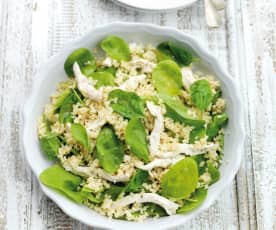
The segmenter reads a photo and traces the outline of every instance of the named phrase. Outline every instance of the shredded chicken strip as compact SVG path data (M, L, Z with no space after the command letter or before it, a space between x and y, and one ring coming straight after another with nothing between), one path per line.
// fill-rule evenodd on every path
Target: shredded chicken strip
M155 117L154 126L149 138L150 142L150 147L149 145L150 153L153 155L157 154L158 152L159 147L160 143L160 135L164 128L162 110L161 112L161 107L159 106L154 105L154 103L147 101L147 107L152 115Z
M73 65L73 71L77 82L77 86L81 93L85 96L93 100L98 101L102 100L102 89L95 89L94 86L91 85L87 77L81 73L80 67L79 66L77 62L76 61Z
M140 193L138 194L132 194L125 197L113 203L114 208L127 206L133 203L146 203L151 202L149 203L154 203L164 208L168 215L172 215L175 214L177 209L178 209L179 205L169 200L164 197L154 193Z
M85 177L89 177L93 175L97 175L102 178L113 183L122 182L126 182L130 180L131 174L130 176L126 175L113 175L105 172L103 169L99 168L93 168L86 166L79 166L80 161L80 159L78 163L77 160L74 165L69 161L67 160L68 161L64 161L63 164L64 168L68 171L70 171L77 175Z
M156 156L160 158L172 158L177 156L178 155L183 154L192 156L195 155L199 155L209 151L214 150L218 148L218 145L216 144L211 143L201 147L196 147L192 144L179 143L173 145L175 149L169 152L159 152Z
M139 161L140 162L135 162L135 167L146 171L150 171L154 168L160 167L162 168L166 168L184 158L183 156L179 155L177 156L172 157L174 158L159 159L155 159L149 163L144 165L143 163Z

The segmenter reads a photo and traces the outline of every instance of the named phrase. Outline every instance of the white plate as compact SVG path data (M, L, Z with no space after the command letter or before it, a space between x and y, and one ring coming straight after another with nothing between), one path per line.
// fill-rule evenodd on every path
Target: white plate
M81 38L67 45L62 51L40 67L34 82L30 97L27 102L24 109L24 126L23 141L26 157L36 177L45 169L53 163L48 161L40 150L36 129L36 122L38 117L42 114L44 106L49 100L50 95L54 92L58 82L67 78L63 68L63 65L66 58L74 49L81 47L93 48L107 35L114 34L123 38L128 42L133 41L156 45L162 41L171 40L187 46L194 50L201 59L197 67L205 71L211 72L220 80L224 97L227 102L227 113L229 117L229 122L226 129L225 140L225 154L223 158L222 166L220 167L221 179L209 188L207 197L203 204L197 209L186 215L177 215L155 219L149 219L142 223L138 223L126 221L109 219L82 205L78 205L54 191L40 184L43 191L50 198L66 213L70 216L88 225L98 227L121 230L156 229L162 229L174 227L182 224L191 218L196 216L211 205L225 187L230 184L239 168L243 150L244 135L243 124L243 111L239 93L232 79L215 58L192 37L177 30L172 28L140 23L114 23L96 28Z
M119 4L119 5L136 8L136 9L144 11L161 11L172 10L180 8L184 8L189 6L199 0L112 0L115 2Z

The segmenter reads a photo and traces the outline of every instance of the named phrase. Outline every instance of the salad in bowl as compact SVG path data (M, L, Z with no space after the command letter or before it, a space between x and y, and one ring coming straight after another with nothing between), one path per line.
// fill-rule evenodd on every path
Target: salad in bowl
M129 43L119 36L110 34L99 42L99 47L77 48L64 60L64 70L69 78L57 84L56 91L50 98L37 122L37 133L42 153L55 164L40 172L39 180L45 185L73 201L84 205L109 218L132 221L142 221L150 217L156 218L178 214L186 214L198 208L207 196L209 187L220 179L220 167L224 153L224 128L227 124L226 102L222 95L222 89L219 81L213 75L194 70L193 65L201 60L189 48L170 40L164 40L156 46L145 43Z

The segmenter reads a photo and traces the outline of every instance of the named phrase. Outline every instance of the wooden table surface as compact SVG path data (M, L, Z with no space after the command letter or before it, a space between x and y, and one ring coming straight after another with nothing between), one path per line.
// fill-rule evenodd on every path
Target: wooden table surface
M258 229L265 230L276 229L276 73L276 0L229 0L225 11L222 15L222 26L217 29L207 29L205 21L203 1L199 1L191 7L168 13L142 13L120 7L109 1L89 0L0 0L0 163L0 230L35 229L92 229L65 215L53 202L46 198L41 191L35 178L27 164L24 154L21 135L23 126L22 109L25 101L30 91L32 82L36 80L33 76L40 64L59 51L67 42L80 36L96 26L115 21L128 21L147 22L167 26L172 26L196 37L205 47L209 48L212 52L230 72L237 83L242 94L245 113L244 122L247 135L242 165L233 183L224 191L213 205L199 216L178 229L205 229Z

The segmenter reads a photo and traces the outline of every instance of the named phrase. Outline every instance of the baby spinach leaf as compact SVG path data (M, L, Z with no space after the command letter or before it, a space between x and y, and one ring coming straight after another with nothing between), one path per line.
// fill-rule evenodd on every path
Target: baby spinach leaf
M193 83L190 88L191 97L192 101L195 105L197 107L201 110L204 110L208 108L212 101L212 93L211 89L210 84L207 80L203 79L201 80L199 80Z
M90 75L93 79L97 81L96 85L94 86L97 88L101 87L102 86L114 86L115 84L114 80L114 76L109 72L105 71L107 72L102 71L104 72L95 72Z
M88 137L87 132L85 128L85 127L80 124L71 124L71 133L73 138L79 143L89 152L91 152L91 148L90 141Z
M98 201L91 193L82 191L78 191L78 187L79 187L82 181L81 177L74 175L71 173L64 170L61 166L57 165L53 165L42 172L39 177L40 181L45 185L56 190L60 193L66 196L72 200L78 203L82 203L87 199L95 203L99 203L99 199Z
M125 186L122 186L111 184L109 188L107 189L105 193L108 195L110 195L110 196L113 201L117 199L122 192L124 190Z
M163 42L158 45L157 48L163 55L162 57L168 57L175 61L181 66L186 66L190 65L193 61L193 56L191 52L185 48L177 44L170 41L165 41L167 42ZM161 56L160 54L159 57Z
M39 143L40 141L40 146L43 152L47 157L50 160L55 160L57 156L60 145L60 141L59 141L58 137L50 133L49 134L40 138Z
M122 61L130 61L131 57L131 56L128 44L122 39L120 37L114 36L109 36L107 37L101 41L101 48L105 51L107 55L117 60Z
M71 90L69 89L67 90L66 90L59 95L54 105L54 110L57 111L62 105L66 99L71 93Z
M197 127L199 128L195 128L190 132L189 137L189 143L192 144L197 140L199 140L205 136L206 135L206 131L204 127Z
M95 59L91 52L86 48L81 48L74 50L67 58L64 64L64 67L65 71L69 77L74 77L73 69L73 65L76 61L77 62L84 75L86 75L94 71L96 67L96 64Z
M134 193L140 192L142 188L142 184L148 182L149 178L149 173L146 171L139 169L138 169L135 174L128 183L123 191L127 193L133 192Z
M96 72L107 72L111 73L115 78L116 75L116 70L117 72L116 68L112 67L100 67L96 69Z
M161 179L161 182L162 194L166 197L177 199L183 199L188 197L191 193L195 191L197 185L198 179L198 172L197 163L192 158L188 157L181 160L169 168L169 170L165 173Z
M198 174L201 175L205 172L206 166L206 160L204 156L204 154L198 154L200 155L195 155L191 157L196 161L198 168ZM203 162L204 162L204 165L200 164Z
M79 203L81 203L83 199L81 195L76 191L82 180L81 178L70 173L64 170L61 166L57 165L55 165L48 168L41 173L39 177L40 181L45 185L52 188L57 190L63 194L67 196L73 200Z
M144 203L144 207L146 207L146 211L149 216L152 217L158 216L159 217L167 216L167 214L165 210L160 206L156 204L152 203Z
M62 123L71 122L69 123L73 122L73 119L71 114L73 110L73 105L77 103L78 102L82 102L81 98L80 97L77 92L73 89L72 89L65 99L62 102L59 109L59 121Z
M99 161L100 166L103 167L104 170L109 173L114 173L119 167L123 160L124 154L124 147L122 142L121 141L116 135L114 131L111 127L107 126L106 126L104 127L103 127L98 136L96 140L96 157Z
M146 140L147 135L143 124L139 118L140 117L133 117L128 123L126 130L125 138L126 142L133 154L137 156L137 157L145 162L149 162L149 153L147 144L147 138Z
M210 162L207 162L207 167L208 171L211 176L212 182L211 180L211 184L215 183L216 182L220 179L220 173L218 169Z
M184 201L184 202L183 206L178 209L177 212L179 214L184 214L189 212L199 207L203 202L206 199L207 195L207 190L202 188L199 188L193 193L190 199L190 201Z
M104 198L103 194L104 196L104 194L100 192L98 192L99 196L96 196L95 192L91 189L87 187L83 186L80 191L83 195L85 195L87 199L93 203L96 203L97 204L102 202Z
M113 110L126 118L131 118L135 116L143 117L144 115L144 103L142 99L136 94L132 92L129 92L118 89L115 89L109 93L109 95L108 99L112 101L111 102L110 104Z
M45 114L43 114L42 120L46 127L46 133L47 135L51 133L51 128L52 122L50 121L46 118Z
M212 100L212 104L215 104L219 97L220 98L222 96L222 92L220 88L219 90L217 90L213 96Z
M154 104L158 104L159 102L159 100L157 96L153 95L154 96L143 96L142 99L145 103L148 101L150 101L154 103Z
M182 79L181 72L177 64L174 62L170 60L166 60L159 63L158 64L153 70L152 74L153 84L156 89L157 89L158 93L167 95L172 96L178 95L182 86Z
M161 50L156 49L155 52L155 53L157 60L158 63L165 60L173 60L170 56L165 54L166 53L159 51Z
M210 141L218 134L220 129L227 124L228 118L226 114L224 112L223 114L219 114L214 116L213 120L208 124L207 129L207 133L208 139L206 140Z
M200 119L197 117L192 117L189 113L190 108L186 107L178 98L174 98L166 96L162 95L164 96L161 96L162 99L165 104L166 108L166 112L165 116L169 117L176 121L186 124L194 126L199 127L204 125L205 121Z

